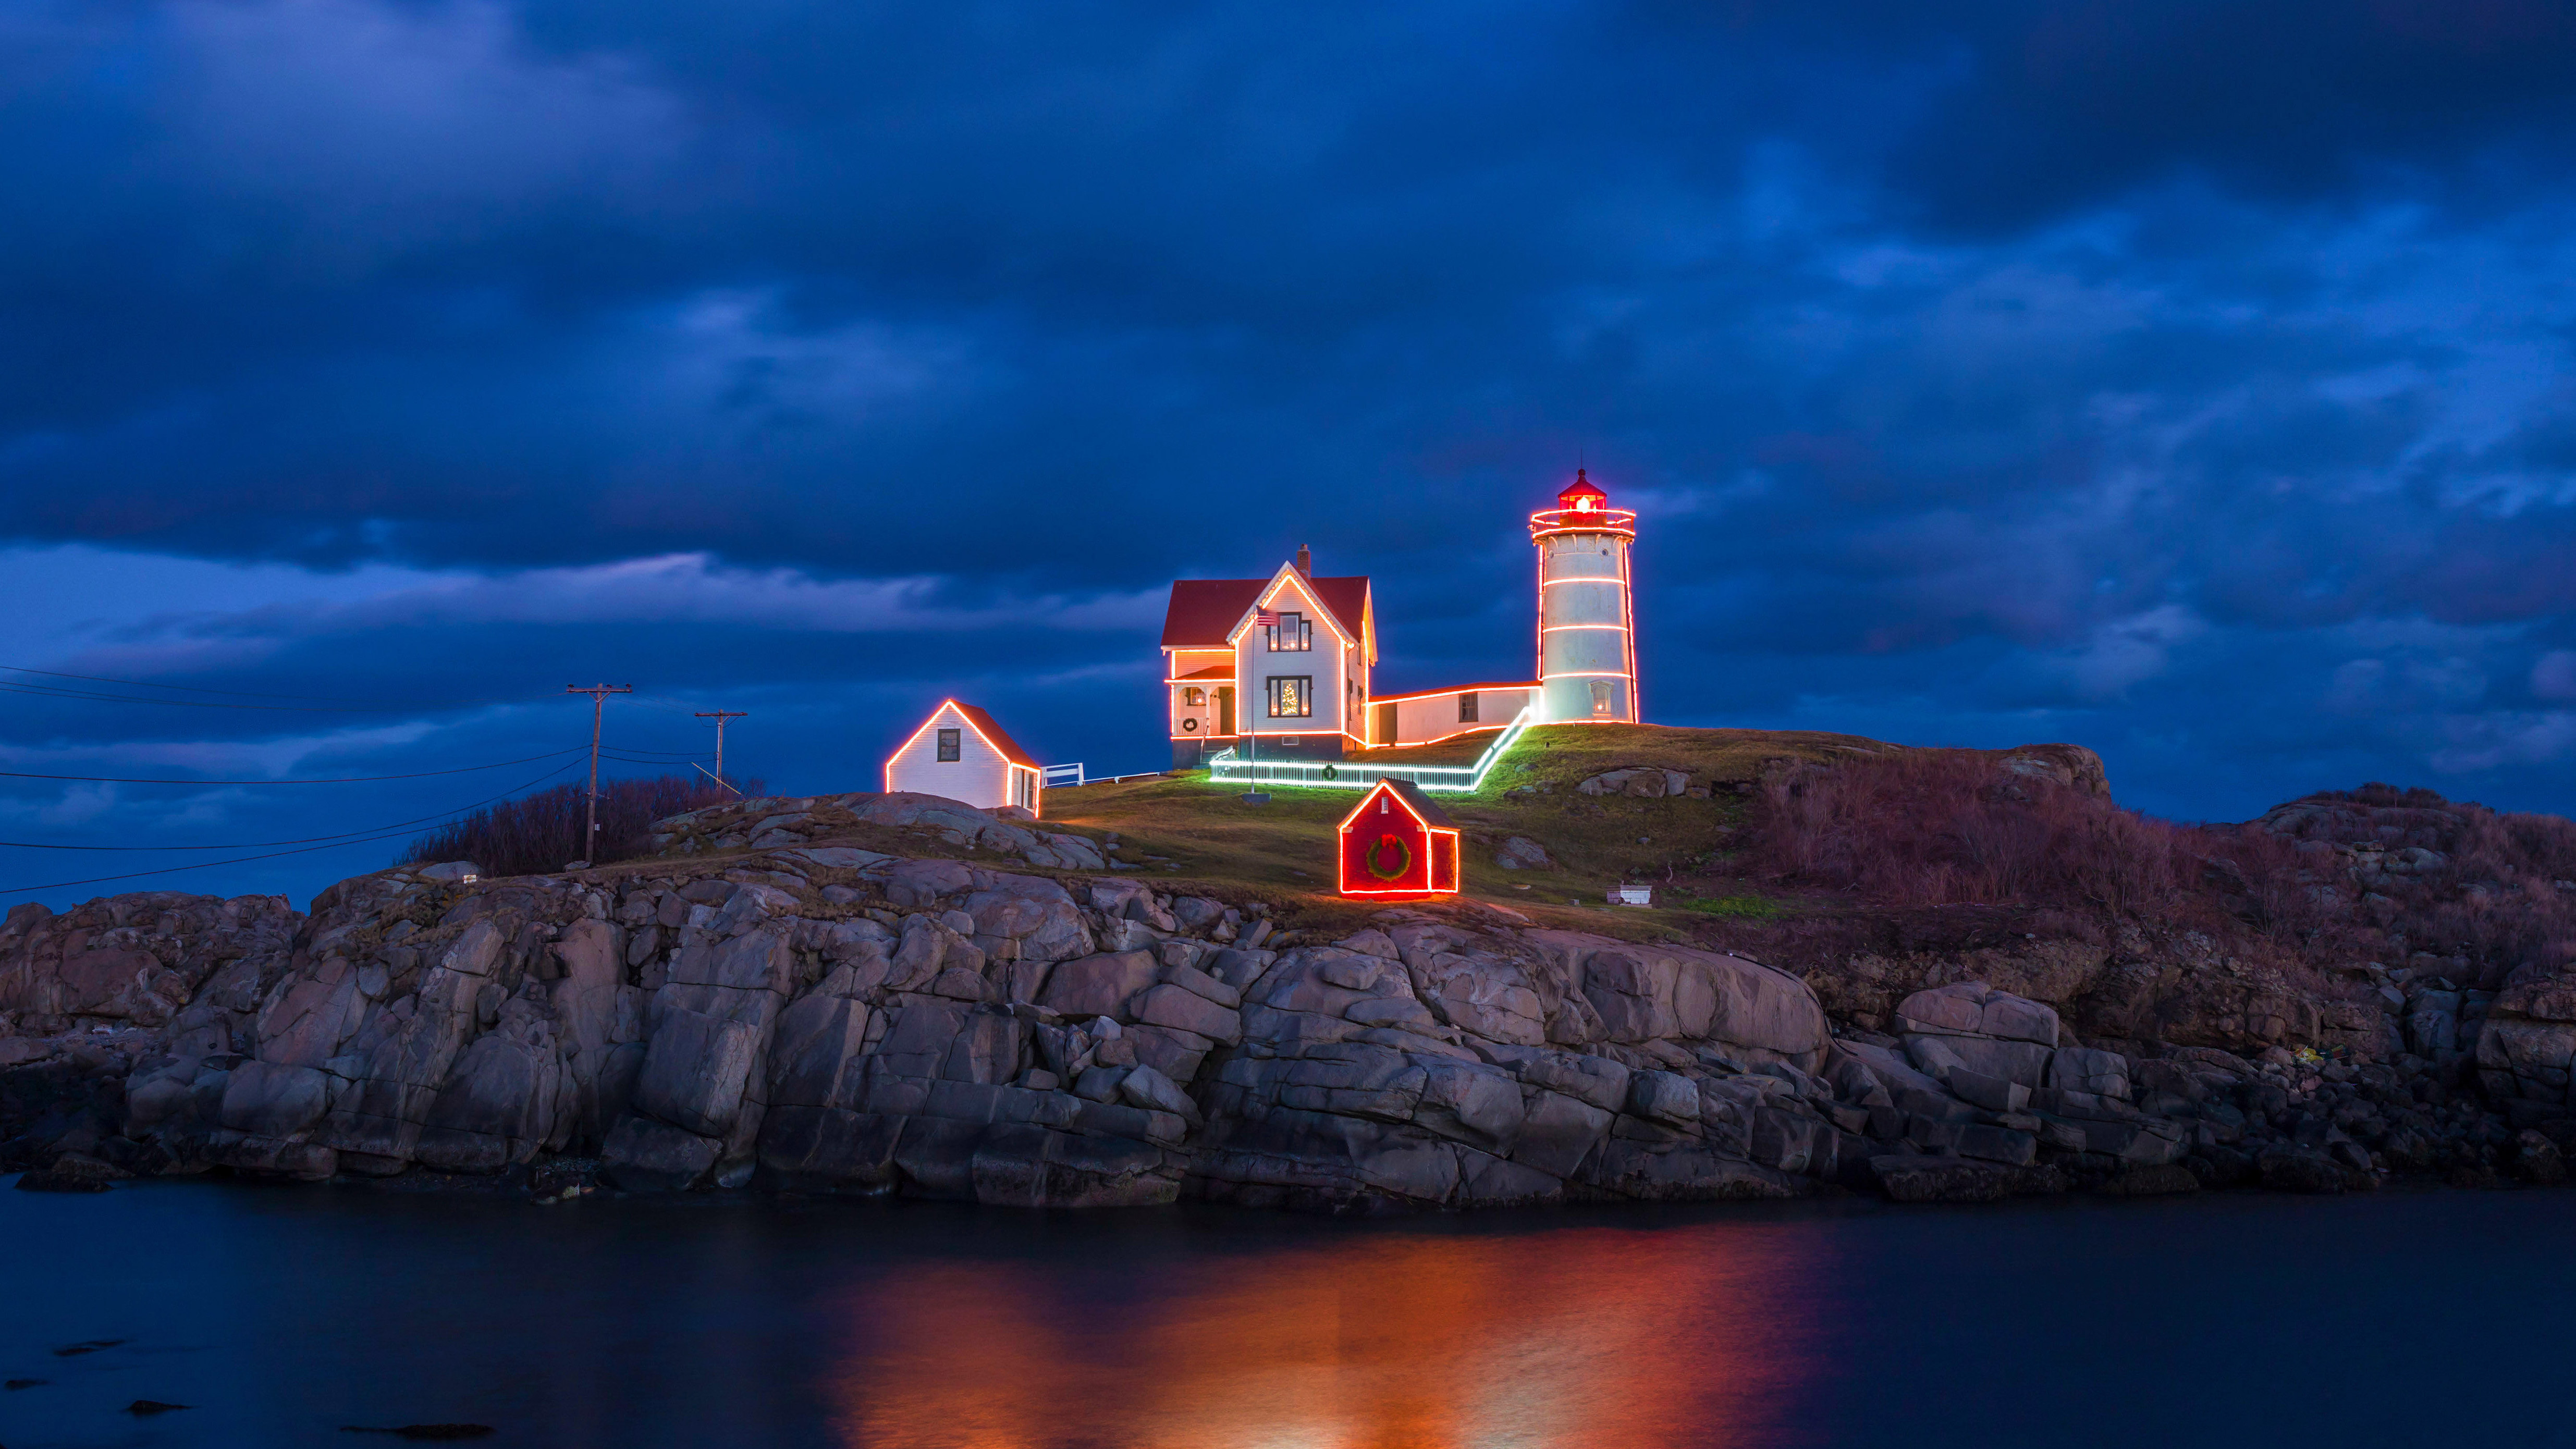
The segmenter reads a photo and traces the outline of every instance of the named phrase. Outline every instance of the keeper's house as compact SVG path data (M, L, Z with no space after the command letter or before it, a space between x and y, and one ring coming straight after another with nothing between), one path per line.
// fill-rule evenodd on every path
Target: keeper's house
M886 791L931 794L981 808L1018 807L1037 817L1041 808L1043 769L983 709L953 700L944 701L886 762L884 773Z
M1470 731L1503 729L1527 708L1534 722L1636 722L1638 714L1630 565L1636 514L1607 507L1607 496L1580 472L1553 508L1531 515L1530 534L1538 553L1537 680L1472 684L1386 696L1373 694L1370 675L1379 657L1370 581L1366 576L1315 577L1308 548L1268 578L1175 581L1162 638L1173 768L1195 768L1229 747L1268 759L1341 759L1370 749L1427 744Z

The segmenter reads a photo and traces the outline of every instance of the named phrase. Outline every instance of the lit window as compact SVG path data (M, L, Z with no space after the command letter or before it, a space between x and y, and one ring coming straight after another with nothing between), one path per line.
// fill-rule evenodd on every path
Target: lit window
M1269 652L1305 652L1311 650L1311 627L1309 622L1298 612L1283 612L1277 615L1279 622L1267 630Z
M1458 696L1458 723L1474 723L1479 721L1479 696L1474 692L1465 692Z
M1312 716L1311 676L1273 676L1267 681L1269 714L1273 718L1302 718Z
M1592 714L1596 717L1608 717L1612 712L1612 688L1607 680L1593 680L1590 685L1592 700Z
M1203 689L1196 687L1184 687L1182 702L1185 707L1202 707L1205 703L1205 694Z
M956 762L961 760L961 730L953 728L939 730L937 736L937 760L941 762Z

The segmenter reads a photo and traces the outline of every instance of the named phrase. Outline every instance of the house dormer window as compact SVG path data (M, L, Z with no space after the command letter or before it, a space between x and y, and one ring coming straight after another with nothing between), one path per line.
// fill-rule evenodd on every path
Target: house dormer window
M1311 651L1311 629L1309 621L1298 612L1284 611L1277 615L1278 622L1267 629L1267 647L1270 653Z

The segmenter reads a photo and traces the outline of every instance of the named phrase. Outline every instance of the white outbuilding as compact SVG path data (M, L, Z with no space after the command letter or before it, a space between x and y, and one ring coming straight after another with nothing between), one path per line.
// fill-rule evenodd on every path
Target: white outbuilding
M1039 815L1044 771L982 708L952 700L945 700L885 763L885 790L936 795L981 808L1017 807Z

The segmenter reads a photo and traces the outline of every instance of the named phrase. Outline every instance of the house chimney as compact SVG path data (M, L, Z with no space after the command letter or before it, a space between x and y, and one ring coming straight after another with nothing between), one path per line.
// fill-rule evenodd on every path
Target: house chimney
M1312 557L1310 548L1302 544L1297 552L1295 563L1300 576L1312 578Z

